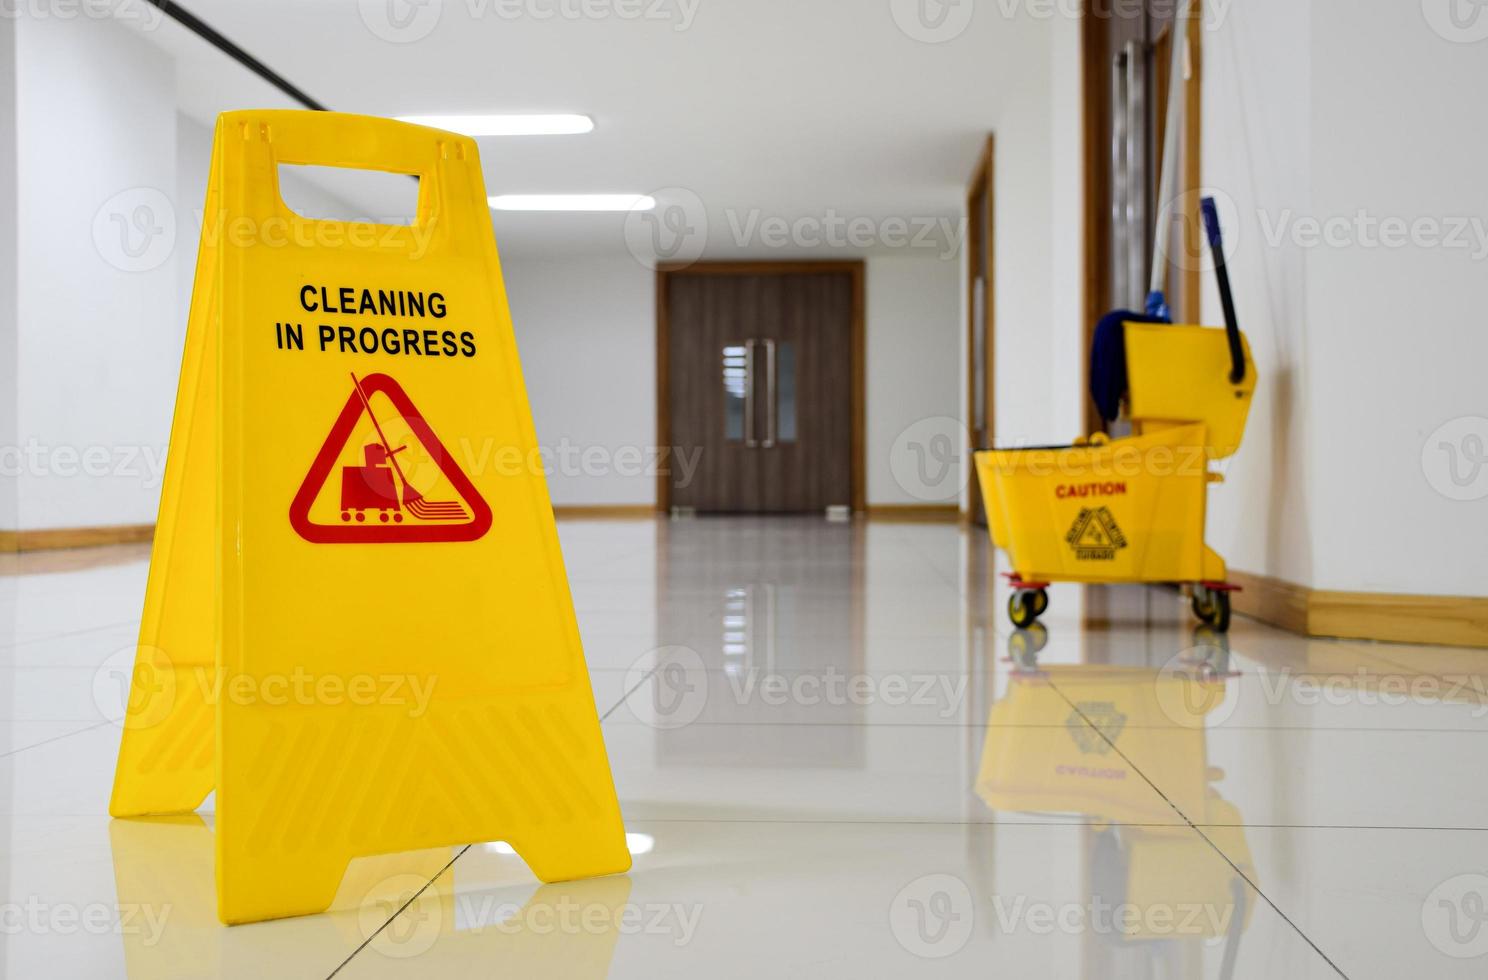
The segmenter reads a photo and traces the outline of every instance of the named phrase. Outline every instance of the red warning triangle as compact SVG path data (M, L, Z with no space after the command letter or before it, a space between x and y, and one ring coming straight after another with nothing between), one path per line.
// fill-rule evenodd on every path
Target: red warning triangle
M377 373L361 378L351 375L352 391L290 505L290 523L300 536L314 543L452 542L478 540L488 531L493 517L489 507L420 414L400 385L388 375ZM409 482L398 456L408 445L392 446L372 406L371 396L382 393L460 500L430 500ZM363 445L359 465L341 465L339 475L339 523L313 521L310 512L364 414L370 418L376 437Z

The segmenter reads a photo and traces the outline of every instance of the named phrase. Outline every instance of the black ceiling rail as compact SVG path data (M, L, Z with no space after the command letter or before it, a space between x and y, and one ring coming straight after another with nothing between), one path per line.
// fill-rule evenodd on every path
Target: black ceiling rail
M248 53L214 28L180 5L170 0L147 0L150 4L272 85L292 99L309 109L329 112L328 107L313 98Z

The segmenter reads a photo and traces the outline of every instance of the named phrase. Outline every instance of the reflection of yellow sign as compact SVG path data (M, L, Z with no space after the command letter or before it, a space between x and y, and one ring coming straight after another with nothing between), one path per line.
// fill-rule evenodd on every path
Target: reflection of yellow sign
M223 930L212 915L213 833L196 814L112 822L110 836L119 908L127 910L120 926L127 972L133 978L220 976L246 978L283 974L288 964L318 963L323 974L354 953L359 959L352 973L365 977L410 970L425 976L492 974L519 977L605 977L616 942L639 907L629 903L631 881L627 876L543 885L519 903L465 880L455 887L475 853L452 865L450 847L355 859L326 914L280 925L272 944L252 930Z
M544 482L537 467L492 471L491 446L534 458L536 444L502 286L475 143L465 137L385 120L329 113L253 111L224 114L218 121L186 348L129 707L111 807L115 817L190 811L216 789L218 914L227 923L323 911L350 861L357 856L497 839L508 840L539 877L549 881L624 871L629 861ZM280 163L357 167L417 175L419 203L412 225L387 226L305 219L287 209L276 190Z

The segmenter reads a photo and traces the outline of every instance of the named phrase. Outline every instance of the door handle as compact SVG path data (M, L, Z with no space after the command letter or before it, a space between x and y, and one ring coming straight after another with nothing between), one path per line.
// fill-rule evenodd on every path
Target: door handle
M759 448L759 443L755 434L755 347L759 340L751 338L744 341L745 366L744 390L745 394L744 417L744 444L746 448Z
M773 448L776 444L778 432L777 403L777 347L774 339L765 339L761 342L765 345L766 359L766 434L762 444L763 448Z

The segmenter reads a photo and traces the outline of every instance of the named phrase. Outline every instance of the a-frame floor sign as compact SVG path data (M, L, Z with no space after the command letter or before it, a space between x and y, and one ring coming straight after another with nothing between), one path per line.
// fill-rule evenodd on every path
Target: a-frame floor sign
M218 117L183 364L136 661L110 810L115 818L192 811L215 789L218 917L231 924L318 912L329 906L350 860L359 856L492 840L506 840L544 882L624 872L631 864L582 650L513 336L476 146L464 136L377 118L309 111L242 111ZM279 164L338 166L410 174L420 179L414 223L398 226L304 219L286 207L277 189Z

